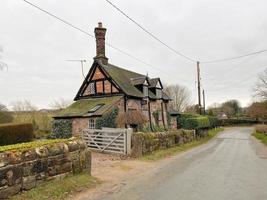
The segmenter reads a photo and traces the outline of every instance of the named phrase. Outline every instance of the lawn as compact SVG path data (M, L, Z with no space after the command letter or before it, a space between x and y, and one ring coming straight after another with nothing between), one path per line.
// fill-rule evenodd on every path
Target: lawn
M223 131L223 128L219 128L215 129L212 129L208 131L208 136L200 140L196 140L189 143L184 144L170 148L166 149L159 150L155 151L150 154L145 155L140 157L139 159L141 160L150 161L154 161L170 156L177 154L177 153L185 151L205 143L215 136L220 132Z
M14 196L10 199L15 200L26 200L24 199L31 200L64 200L70 195L76 192L93 187L100 183L100 181L93 177L92 177L87 173L82 173L80 174L75 175L71 176L68 176L60 180L52 180L41 184L37 187L33 189Z

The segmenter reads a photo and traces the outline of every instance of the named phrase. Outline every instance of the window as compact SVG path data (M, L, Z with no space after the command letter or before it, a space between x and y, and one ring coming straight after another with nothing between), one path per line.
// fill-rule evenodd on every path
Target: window
M91 118L89 120L89 129L95 129L95 119Z
M91 84L90 82L88 88L89 90L89 94L95 94L95 83L93 82Z
M93 113L103 106L105 104L99 104L89 110L88 113Z
M156 89L156 94L157 98L160 98L161 100L162 96L162 90L160 89Z
M143 87L143 94L146 98L148 95L148 88L145 84Z

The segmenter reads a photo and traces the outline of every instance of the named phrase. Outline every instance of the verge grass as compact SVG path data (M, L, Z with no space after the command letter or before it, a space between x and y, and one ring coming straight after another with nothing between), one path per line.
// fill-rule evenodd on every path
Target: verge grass
M208 131L208 136L199 140L195 140L191 142L180 145L175 146L171 148L164 149L158 150L146 155L139 157L140 160L149 161L154 161L170 156L174 155L180 152L186 151L192 148L200 145L205 143L211 139L215 136L220 132L224 130L223 128L215 128L217 129L212 129Z
M256 137L256 138L260 140L263 144L267 145L267 135L266 135L263 133L256 131L252 134Z
M78 192L84 189L92 188L93 187L100 183L100 181L95 178L84 172L84 173L73 175L68 176L62 179L48 181L41 184L35 188L31 190L23 192L23 193L16 195L11 198L11 200L26 200L24 199L31 200L62 200L66 199L70 195L76 192Z

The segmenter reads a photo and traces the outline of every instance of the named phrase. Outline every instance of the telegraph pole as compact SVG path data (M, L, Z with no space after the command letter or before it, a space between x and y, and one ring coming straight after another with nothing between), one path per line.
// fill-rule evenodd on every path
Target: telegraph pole
M203 96L203 114L205 115L206 114L205 109L205 92L204 88L202 92Z
M198 60L197 62L197 80L198 94L198 100L199 114L201 114L201 95L200 80L200 68L199 64L200 64Z

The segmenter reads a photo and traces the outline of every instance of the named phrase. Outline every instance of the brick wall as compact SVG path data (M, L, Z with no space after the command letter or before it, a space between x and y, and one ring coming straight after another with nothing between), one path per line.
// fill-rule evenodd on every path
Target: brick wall
M72 135L74 136L79 135L82 131L84 129L88 129L89 125L89 118L73 118L72 123Z

